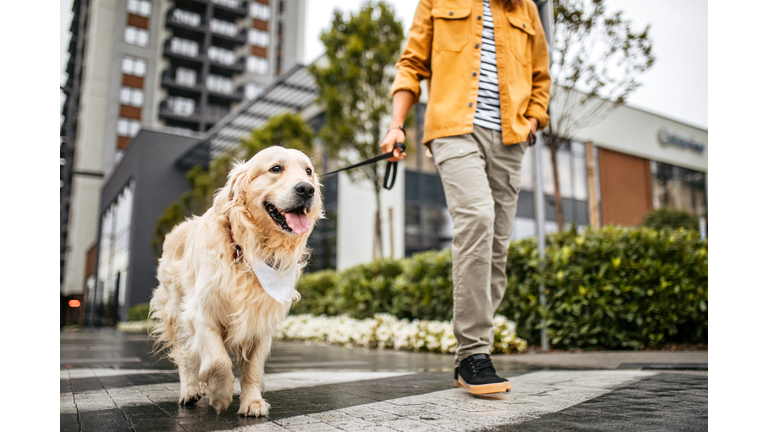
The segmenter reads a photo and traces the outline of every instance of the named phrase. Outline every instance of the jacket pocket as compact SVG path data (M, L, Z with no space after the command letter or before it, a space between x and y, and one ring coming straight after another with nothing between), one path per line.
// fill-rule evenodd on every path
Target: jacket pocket
M444 162L448 160L462 157L479 152L478 145L468 139L454 139L454 137L449 137L447 138L439 138L432 141L430 148L435 160L435 165L439 166Z
M531 56L530 40L536 33L530 22L515 15L507 14L507 18L510 23L509 35L508 39L509 49L515 58L522 64L529 64L531 61Z
M433 46L436 51L460 52L467 43L470 27L468 18L471 12L471 8L436 8L432 10L433 24Z

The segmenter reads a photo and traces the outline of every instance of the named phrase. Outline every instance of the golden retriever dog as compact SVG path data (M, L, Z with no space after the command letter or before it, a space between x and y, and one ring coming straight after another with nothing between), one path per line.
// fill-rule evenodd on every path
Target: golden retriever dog
M287 314L292 304L300 298L294 286L308 258L306 243L310 233L323 212L317 175L309 158L302 152L275 146L263 150L246 162L235 163L228 175L226 185L216 192L212 207L201 216L189 219L175 227L166 237L157 273L159 285L154 291L151 303L151 317L159 322L152 333L158 349L164 349L178 368L181 386L179 404L194 404L205 394L218 414L227 409L233 398L234 379L232 358L240 369L241 389L239 413L246 416L267 416L270 405L262 398L265 386L264 365L271 348L272 335Z

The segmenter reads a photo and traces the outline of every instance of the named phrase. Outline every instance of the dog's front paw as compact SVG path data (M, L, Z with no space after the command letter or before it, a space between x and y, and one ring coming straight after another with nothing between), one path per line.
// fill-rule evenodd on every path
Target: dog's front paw
M209 401L209 405L213 407L219 415L220 413L226 410L231 403L233 398L234 384L234 377L231 371L222 379L209 380L206 391Z
M200 392L196 389L189 389L180 393L179 404L187 405L191 405L196 403L202 396Z
M216 394L209 394L209 405L215 409L217 414L220 414L228 408L231 403L233 397L232 394L227 395L223 393Z
M239 415L258 417L262 416L267 417L270 407L270 405L263 399L256 399L249 401L241 401L240 407L238 413Z

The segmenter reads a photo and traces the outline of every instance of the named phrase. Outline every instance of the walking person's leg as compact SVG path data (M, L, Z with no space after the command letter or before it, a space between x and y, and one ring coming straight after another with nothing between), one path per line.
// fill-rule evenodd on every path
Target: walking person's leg
M490 183L489 164L496 165L492 161L495 144L501 146L500 134L477 126L472 134L433 140L431 147L443 182L450 214L454 223L454 237L452 245L453 263L454 307L453 327L458 344L455 358L456 382L466 387L473 393L494 393L510 389L509 383L496 375L489 356L493 346L493 316L503 294L506 282L503 270L507 254L500 258L503 262L501 276L494 268L494 243L505 243L495 240L496 214L509 210L509 204L517 199L510 199L500 190L494 193ZM507 222L501 224L500 231L506 231ZM506 239L508 245L510 227Z
M506 264L510 240L514 224L521 181L522 161L528 143L511 144L506 146L502 144L500 132L492 131L494 136L491 146L487 151L488 156L486 166L490 186L494 200L494 231L492 261L491 288L491 296L492 310L494 315L504 296L507 286ZM494 342L494 336L492 328L489 337L492 346Z
M492 308L490 289L494 204L485 169L485 155L473 134L434 139L430 145L442 180L448 207L454 226L454 235L452 243L453 279L453 325L458 344L456 352L455 367L467 356L479 353L489 353L488 329L492 327L492 318L483 312Z

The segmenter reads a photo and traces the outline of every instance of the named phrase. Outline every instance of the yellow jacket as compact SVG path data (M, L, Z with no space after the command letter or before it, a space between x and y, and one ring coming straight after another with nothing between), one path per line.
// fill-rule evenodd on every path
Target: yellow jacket
M483 0L421 0L417 8L406 46L397 64L398 71L392 87L392 94L403 89L412 92L418 100L421 92L419 81L427 78L429 95L425 117L424 144L436 138L471 133L478 94L483 20ZM549 57L544 33L536 6L531 0L526 0L513 11L507 11L499 0L490 0L494 25L503 141L505 145L526 141L530 130L529 117L537 118L540 130L548 124L549 118L546 112L550 96Z

